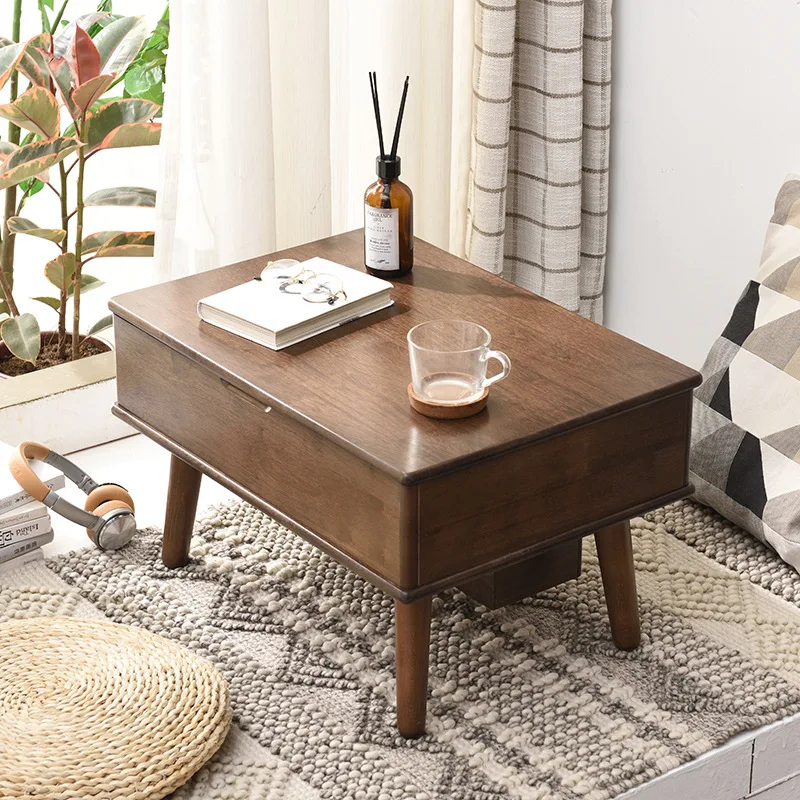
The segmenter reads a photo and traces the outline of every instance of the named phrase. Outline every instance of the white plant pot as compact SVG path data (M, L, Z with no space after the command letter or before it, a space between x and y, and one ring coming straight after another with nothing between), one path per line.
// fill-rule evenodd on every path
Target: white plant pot
M59 453L69 453L135 434L135 430L112 415L111 408L116 399L116 373L114 352L107 352L10 378L0 378L0 441L13 445L25 440L40 441Z

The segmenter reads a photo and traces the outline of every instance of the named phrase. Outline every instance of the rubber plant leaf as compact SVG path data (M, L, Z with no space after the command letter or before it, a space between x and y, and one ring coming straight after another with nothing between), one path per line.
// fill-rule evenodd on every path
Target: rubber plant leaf
M67 291L71 284L75 268L75 255L70 252L60 254L54 259L47 263L44 270L45 276L59 291Z
M0 315L9 315L10 313L7 302L4 300L0 300Z
M79 86L100 75L101 71L101 61L99 52L93 40L82 27L77 26L73 40L72 55L72 66Z
M81 113L86 113L89 108L100 98L114 80L116 76L115 74L108 75L102 74L89 80L78 87L72 90L72 100Z
M77 121L81 118L81 113L72 98L72 91L76 81L72 68L66 58L54 57L47 53L45 59L49 72L55 84L58 88L60 95L72 118Z
M154 255L154 232L129 232L120 234L111 239L97 250L96 257L149 257Z
M0 326L0 336L13 355L25 361L34 363L39 353L41 341L40 330L37 321L33 314L25 313L19 316L6 319Z
M0 166L4 163L13 152L19 148L19 145L6 141L0 141Z
M126 124L144 122L149 122L158 111L159 106L149 101L137 98L126 98L105 103L87 117L86 129L84 135L89 151L97 149L109 133L120 126Z
M88 255L94 252L100 247L111 239L125 232L113 230L94 233L86 237L82 241L82 245L81 249L82 255Z
M139 53L148 35L146 20L141 16L127 16L116 20L101 30L96 36L94 41L100 54L101 62L101 70L105 73L113 72L121 75Z
M87 274L82 274L80 279L81 289L81 294L84 294L89 291L104 285L103 281L97 278ZM71 283L67 289L67 296L70 297L74 294L74 283Z
M8 230L16 234L22 234L34 236L45 239L52 242L59 243L65 238L66 232L62 229L56 229L42 228L32 221L22 217L16 216L8 219L7 224Z
M35 85L46 86L49 78L43 55L38 48L49 50L52 39L49 33L41 33L27 42L17 67L19 71ZM0 36L0 47L17 44L11 40Z
M61 303L59 299L47 296L39 296L31 298L48 306L56 311L60 310Z
M84 206L124 206L155 207L156 195L155 190L142 187L115 187L96 191L84 199Z
M4 105L0 105L0 116L12 122L22 128L40 136L44 139L50 139L56 137L59 132L59 107L55 96L46 88L39 86L32 86L14 101Z
M97 145L96 150L129 147L157 145L160 141L162 124L153 122L141 122L124 124L114 129Z
M40 174L52 166L58 163L79 147L80 143L78 139L71 137L59 137L44 141L36 141L21 147L10 156L6 160L0 167L0 190L18 184L22 181Z
M28 47L36 47L49 46L49 36L46 34L38 34L25 42L5 44L0 49L0 90L7 83L14 71L20 64L26 52Z
M102 18L108 16L109 12L92 12L78 18L65 27L57 37L53 41L53 55L58 58L67 58L71 57L73 49L73 42L76 35L77 28L80 27L85 31Z
M102 318L95 323L89 330L87 335L91 336L95 334L112 326L113 322L113 318L111 314L107 316Z

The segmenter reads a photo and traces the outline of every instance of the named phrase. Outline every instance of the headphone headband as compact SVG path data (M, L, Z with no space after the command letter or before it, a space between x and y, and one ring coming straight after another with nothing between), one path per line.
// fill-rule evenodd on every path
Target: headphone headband
M23 443L12 453L9 463L11 474L20 486L30 495L61 515L87 528L96 529L104 523L103 518L79 508L49 489L34 471L29 463L29 459L37 460L51 465L63 472L65 476L86 494L98 487L98 483L71 461L41 444L29 441Z

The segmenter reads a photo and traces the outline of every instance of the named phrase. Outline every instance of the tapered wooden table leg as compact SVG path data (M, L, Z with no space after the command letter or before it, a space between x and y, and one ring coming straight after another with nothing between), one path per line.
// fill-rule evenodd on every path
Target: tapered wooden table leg
M202 474L198 471L174 455L172 454L162 549L162 560L165 566L172 568L184 566L188 562L191 537L195 516Z
M402 736L409 738L421 736L425 729L429 659L431 609L432 598L429 596L408 604L395 600L397 711L398 729Z
M605 528L595 533L595 540L602 577L613 640L619 648L627 650L635 649L640 644L640 624L634 565L629 522L625 521Z

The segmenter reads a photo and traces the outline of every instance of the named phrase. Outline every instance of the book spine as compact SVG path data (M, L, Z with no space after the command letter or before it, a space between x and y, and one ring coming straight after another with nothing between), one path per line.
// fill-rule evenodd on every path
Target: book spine
M31 521L39 519L48 515L48 509L42 504L37 502L33 504L29 503L19 507L19 511L12 511L8 513L0 515L0 531L8 530L15 527Z
M0 564L1 564L38 549L40 549L54 540L54 533L50 531L7 547L0 549Z
M29 494L23 490L17 493L0 499L0 514L26 503L31 502L31 498ZM65 479L62 473L44 481L45 485L50 489L55 491L65 487Z
M26 540L38 535L51 531L51 522L49 516L45 516L33 521L21 524L11 528L0 530L0 553L6 547L14 545L17 542Z

